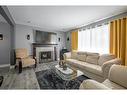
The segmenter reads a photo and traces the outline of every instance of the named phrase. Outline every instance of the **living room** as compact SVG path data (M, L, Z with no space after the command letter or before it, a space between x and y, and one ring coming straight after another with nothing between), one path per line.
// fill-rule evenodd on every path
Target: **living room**
M28 89L53 90L69 90L85 90L89 89L94 90L104 89L103 90L121 89L123 90L127 88L127 76L126 78L127 70L127 57L126 53L127 37L127 6L0 6L0 43L1 43L0 48L1 55L0 56L0 85L1 85L0 89L6 90L7 89L21 89L23 90Z

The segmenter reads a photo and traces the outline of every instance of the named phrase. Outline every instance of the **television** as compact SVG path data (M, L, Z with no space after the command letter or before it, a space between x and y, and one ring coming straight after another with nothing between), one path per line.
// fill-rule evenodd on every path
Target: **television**
M57 44L57 34L52 32L47 32L36 30L35 33L35 41L36 43L47 44Z

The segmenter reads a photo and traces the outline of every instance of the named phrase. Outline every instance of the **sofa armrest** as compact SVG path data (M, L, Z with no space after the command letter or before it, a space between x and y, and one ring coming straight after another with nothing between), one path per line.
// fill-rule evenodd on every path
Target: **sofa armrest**
M121 60L117 58L116 58L114 59L113 59L104 63L102 66L102 70L104 75L104 78L108 78L109 71L111 66L114 64L118 65L122 64Z
M81 84L79 89L92 89L90 90L95 89L111 89L109 88L103 84L98 82L97 81L88 79L89 80L84 80Z
M63 54L64 60L71 58L71 52L68 52Z

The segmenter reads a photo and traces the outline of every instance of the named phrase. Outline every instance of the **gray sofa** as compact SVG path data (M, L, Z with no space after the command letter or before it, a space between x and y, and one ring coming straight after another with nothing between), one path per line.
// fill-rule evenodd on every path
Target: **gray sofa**
M77 51L73 51L73 52L64 53L64 59L66 63L72 67L74 67L74 68L79 70L83 72L86 76L99 82L103 82L108 76L109 71L110 67L114 64L118 64L119 65L121 64L121 60L116 58L114 55L110 54L106 54L100 55L99 53L85 52L78 51L77 53Z

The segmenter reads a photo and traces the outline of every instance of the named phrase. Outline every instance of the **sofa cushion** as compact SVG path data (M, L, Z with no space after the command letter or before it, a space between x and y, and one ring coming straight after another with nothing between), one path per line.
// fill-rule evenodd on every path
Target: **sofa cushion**
M78 61L77 59L68 59L66 60L66 63L77 63ZM81 62L79 61L79 62Z
M89 72L93 73L100 76L104 76L103 75L102 71L101 66L88 63L87 62L79 61L75 59L67 59L66 62L67 60L67 64L71 65L81 70L81 71L85 70Z
M115 55L109 54L104 54L100 56L98 62L98 63L100 66L104 64L102 63L106 63L105 62L113 59L116 58Z
M108 79L107 79L102 83L109 88L114 89L125 89L125 88L113 82Z
M87 54L87 56L99 56L99 53L90 52L86 52Z
M97 55L92 55L94 56L90 55L92 56L87 56L86 61L86 62L94 64L98 64L98 62L99 56Z
M22 66L25 67L32 65L36 64L35 63L35 60L30 57L25 58L21 59L22 61Z
M86 62L84 61L86 61L86 56L87 58L86 52L77 52L77 60L82 61Z
M127 66L115 65L113 65L110 70L109 73L109 80L116 83L117 84L122 86L126 88L127 88Z
M77 60L78 59L67 59L66 62L68 64L76 67L80 69L80 68L84 69L84 67L82 67L82 64L85 64L85 62Z
M71 54L71 58L73 59L77 59L77 52L76 51L72 51Z
M93 64L88 64L90 63L85 62L85 64L83 64L83 66L85 69L86 70L97 75L102 76L103 76L103 72L102 71L101 66Z
M87 52L87 56L86 61L87 62L94 64L98 64L99 54L100 53L97 53Z
M81 82L80 89L111 89L105 86L105 85L94 80L88 79L86 81L85 79L82 83Z

